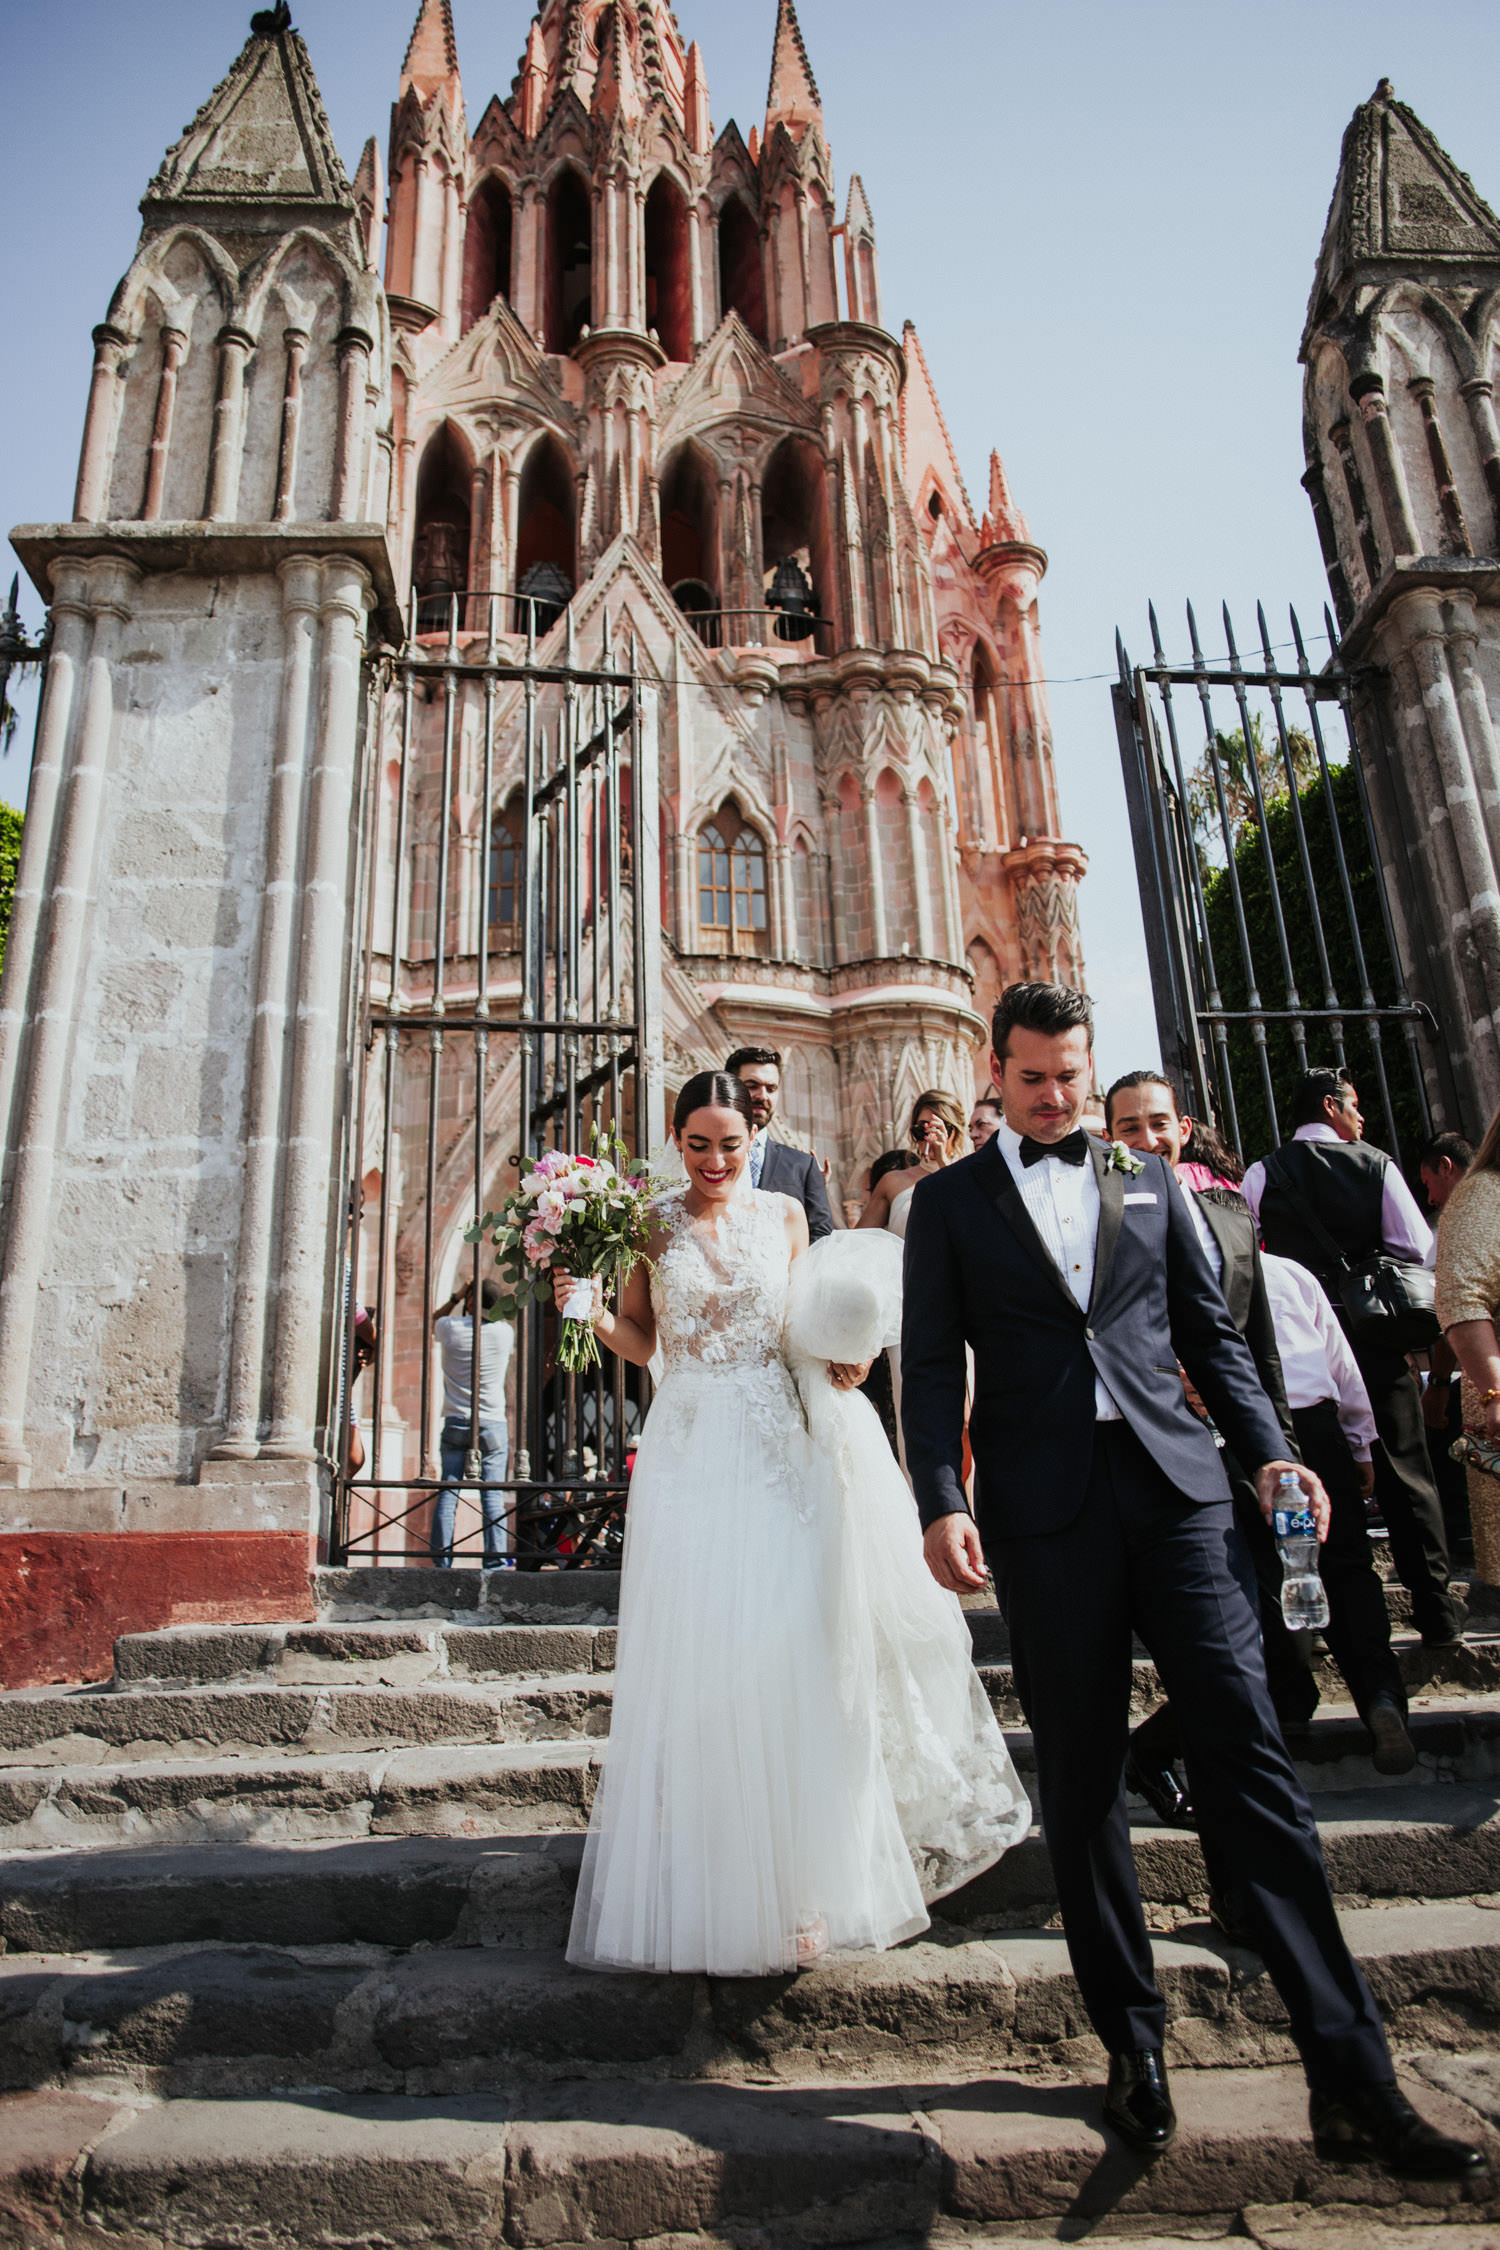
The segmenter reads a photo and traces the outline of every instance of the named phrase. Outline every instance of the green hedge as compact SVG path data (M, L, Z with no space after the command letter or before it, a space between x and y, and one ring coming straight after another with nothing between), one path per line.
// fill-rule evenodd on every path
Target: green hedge
M0 803L0 965L2 965L12 915L17 869L24 818L22 812Z
M1395 981L1380 912L1374 867L1352 767L1333 768L1332 787L1371 989L1378 1005L1394 1003ZM1335 993L1342 1004L1359 1005L1360 983L1332 838L1328 804L1320 778L1298 792ZM1298 852L1290 798L1267 805L1267 824L1299 999L1306 1007L1324 1007L1324 986ZM1285 981L1260 833L1252 818L1240 831L1235 858L1260 1000L1267 1008L1285 1005ZM1268 1152L1274 1141L1251 1028L1242 1024L1229 1029L1229 1054L1243 1155L1248 1162ZM1235 923L1228 869L1221 867L1207 874L1204 887L1209 931L1223 1005L1231 1010L1248 1006L1248 990ZM1422 1115L1412 1081L1404 1032L1386 1025L1381 1042L1403 1158L1410 1168L1423 1139ZM1354 1077L1371 1143L1385 1147L1390 1140L1365 1025L1345 1025L1345 1058ZM1267 1048L1282 1134L1289 1135L1288 1105L1299 1067L1289 1028L1268 1028ZM1331 1026L1309 1025L1306 1056L1310 1065L1336 1062ZM1222 1113L1220 1127L1229 1138L1229 1115Z

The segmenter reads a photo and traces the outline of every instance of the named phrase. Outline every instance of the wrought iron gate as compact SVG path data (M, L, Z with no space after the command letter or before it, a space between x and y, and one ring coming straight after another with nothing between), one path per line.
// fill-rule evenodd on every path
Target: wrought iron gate
M471 1284L476 1312L495 1263L488 1243L465 1244L468 1227L517 1183L520 1154L583 1146L595 1123L644 1154L650 1130L652 843L646 824L653 801L635 662L617 663L607 619L594 664L575 649L573 616L499 593L451 598L442 630L413 599L407 641L375 682L371 779L362 849L363 969L353 996L345 1176L350 1185L328 1419L334 1488L332 1560L426 1562L428 1517L440 1490L458 1493L454 1560L480 1561L480 1496L502 1496L505 1559L519 1568L608 1564L618 1551L628 1484L628 1448L645 1406L644 1378L611 1358L589 1378L557 1371L552 1309L528 1306L515 1326L507 1475L486 1476L481 1411L482 1321L474 1320L462 1476L446 1475L436 1442L438 1374L432 1332L442 1280Z
M1374 1137L1401 1161L1432 1130L1419 1038L1437 1025L1403 980L1354 723L1352 678L1342 665L1334 621L1324 610L1331 659L1315 673L1294 610L1290 642L1274 648L1263 609L1256 609L1260 655L1241 658L1227 606L1222 614L1227 654L1210 663L1188 604L1189 659L1169 662L1151 609L1152 662L1134 667L1117 633L1119 678L1112 691L1163 1061L1178 1078L1194 1114L1217 1124L1249 1162L1283 1138L1277 1102L1291 1075L1323 1061L1347 1067L1364 1086ZM1176 689L1188 690L1197 714L1179 721Z

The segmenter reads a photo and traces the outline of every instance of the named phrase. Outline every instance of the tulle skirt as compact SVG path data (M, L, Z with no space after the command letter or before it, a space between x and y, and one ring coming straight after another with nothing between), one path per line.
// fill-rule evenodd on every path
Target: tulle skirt
M624 1558L612 1728L585 1854L568 1958L597 1967L749 1976L795 1969L799 1934L838 1949L887 1948L927 1926L926 1900L990 1863L1029 1826L1029 1810L974 1672L962 1613L925 1572L914 1504L869 1406L834 1393L819 1370L818 1416L834 1424L815 1437L786 1365L687 1366L668 1371L648 1418L633 1477Z

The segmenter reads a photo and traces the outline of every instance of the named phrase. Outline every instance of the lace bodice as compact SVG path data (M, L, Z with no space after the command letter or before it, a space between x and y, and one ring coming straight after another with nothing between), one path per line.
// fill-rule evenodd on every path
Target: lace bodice
M766 1367L779 1358L790 1266L781 1197L748 1190L722 1210L714 1233L688 1214L685 1189L675 1189L664 1198L658 1210L667 1230L667 1242L657 1257L650 1283L660 1349L668 1373L690 1366L726 1368Z

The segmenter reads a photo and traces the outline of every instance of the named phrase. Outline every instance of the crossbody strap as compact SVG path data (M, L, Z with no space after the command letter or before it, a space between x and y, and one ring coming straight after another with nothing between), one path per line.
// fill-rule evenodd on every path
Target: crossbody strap
M1267 1178L1275 1184L1293 1205L1315 1239L1330 1255L1346 1275L1354 1270L1351 1262L1318 1216L1312 1205L1295 1183L1277 1151L1262 1161Z

